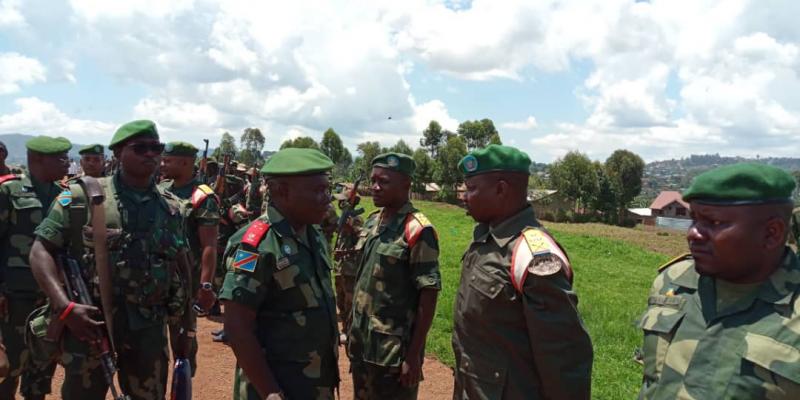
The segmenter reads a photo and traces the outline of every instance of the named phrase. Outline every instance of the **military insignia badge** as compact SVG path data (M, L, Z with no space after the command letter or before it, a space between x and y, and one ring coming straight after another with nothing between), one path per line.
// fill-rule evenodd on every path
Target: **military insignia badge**
M94 146L94 151L98 153L102 153L101 148L101 146Z
M288 244L284 244L282 249L285 255L291 255L292 253L292 247Z
M250 272L254 272L257 264L259 254L239 249L235 252L233 264L234 269Z
M469 155L464 158L464 160L463 164L466 171L467 172L473 172L477 170L478 166L478 162L476 158L472 155Z
M397 167L399 164L399 160L397 157L393 156L389 156L387 159L387 164L391 167Z
M59 194L56 199L57 202L63 207L64 207L70 204L72 200L71 193L71 191L67 190L65 190Z

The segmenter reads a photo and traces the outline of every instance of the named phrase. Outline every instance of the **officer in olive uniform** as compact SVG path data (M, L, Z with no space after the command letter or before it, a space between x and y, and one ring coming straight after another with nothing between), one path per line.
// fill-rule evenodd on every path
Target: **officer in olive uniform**
M26 143L30 176L12 175L0 175L0 330L7 349L10 366L10 375L0 386L0 399L13 399L22 374L21 394L27 399L44 398L44 394L50 393L50 382L55 364L33 365L24 361L29 359L24 342L24 333L28 316L36 307L44 304L46 299L36 282L30 268L28 253L35 238L34 230L41 221L51 204L64 189L56 183L67 174L69 160L66 153L72 146L68 139L37 136Z
M434 315L438 291L442 288L438 258L439 250L437 234L428 219L412 205L408 198L411 179L416 166L412 157L398 153L384 153L372 160L371 180L374 204L381 208L370 215L360 233L356 250L361 252L354 292L352 321L348 336L347 351L351 361L355 398L360 399L416 399L422 373L425 340Z
M589 399L593 353L591 341L579 316L576 295L572 288L573 271L565 251L539 223L526 199L530 162L529 156L514 148L496 144L470 153L460 161L459 168L466 176L465 202L469 215L479 223L475 228L472 242L463 257L461 279L456 299L452 342L456 360L454 399L541 399L572 400Z
M83 175L98 178L104 176L105 163L104 148L101 144L91 144L81 148L79 151L80 157L80 163Z
M63 400L104 400L108 389L99 364L96 343L107 330L92 317L101 315L100 288L105 284L113 290L112 311L113 329L112 342L116 344L118 379L123 392L133 399L161 400L165 395L169 362L166 330L168 321L182 317L188 303L188 296L177 273L179 252L186 246L179 201L174 195L156 186L154 177L164 145L160 143L156 126L152 121L140 120L125 124L116 131L109 146L121 164L114 176L98 179L105 196L104 204L107 236L108 266L95 266L94 229L91 222L85 185L75 184L62 194L36 232L37 238L31 251L31 264L38 282L47 295L54 315L66 324L63 340L61 361L65 369L65 379L61 392ZM64 251L81 262L95 307L72 303L62 285L54 257ZM110 268L111 282L100 282L97 268Z
M717 168L697 176L682 196L691 206L692 224L686 234L691 253L676 259L661 267L651 289L646 311L640 320L640 327L644 332L644 374L639 399L800 399L800 264L794 252L785 245L792 208L791 196L795 183L791 175L778 168L761 164L737 164Z
M358 265L357 260L358 252L354 250L358 241L361 228L363 224L363 220L359 215L348 217L344 223L337 241L338 248L334 249L335 271L335 283L337 306L339 313L339 317L343 327L343 332L348 332L350 327L352 314L353 294ZM349 196L346 192L333 195L338 202L339 208L343 212L350 207L347 200Z
M217 240L219 220L219 200L210 187L204 184L194 174L194 163L198 149L187 142L172 142L166 144L161 163L161 173L167 180L161 182L159 186L177 196L181 201L186 233L191 251L192 275L192 284L189 292L194 294L194 301L203 311L208 310L216 300L212 282L216 270L217 252ZM197 340L193 337L191 353L189 357L193 375L196 371ZM174 323L170 328L171 343L175 343L180 327ZM192 312L193 325L196 325L196 314ZM173 357L176 350L173 345Z
M332 161L318 150L290 148L279 151L268 160L262 169L268 180L271 200L267 212L233 235L225 252L228 269L220 296L225 308L225 330L237 359L233 400L278 399L333 399L334 390L338 385L338 332L327 242L317 226L323 219L330 200L330 188L327 174L333 167Z

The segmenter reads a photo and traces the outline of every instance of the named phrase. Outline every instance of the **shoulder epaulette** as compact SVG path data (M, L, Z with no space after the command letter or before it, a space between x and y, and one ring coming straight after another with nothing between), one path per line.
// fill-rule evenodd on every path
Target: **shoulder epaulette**
M8 181L17 180L21 179L21 177L17 175L13 174L6 174L8 175L4 175L0 176L0 184L2 184Z
M413 213L409 213L406 219L404 233L405 238L409 248L414 247L425 227L434 227L423 213L419 212L415 212ZM436 232L434 228L434 235Z
M555 268L537 269L536 266L531 266L531 262L538 256L555 255L563 264L565 272L570 282L572 281L572 272L569 260L561 248L550 235L543 230L529 227L524 230L513 246L511 259L510 274L512 284L519 292L523 292L524 282L529 271L537 275L545 276L554 274L563 268Z
M72 192L68 189L70 188L67 188L61 192L56 198L55 201L57 201L62 207L66 207L69 206L73 199L72 196Z
M214 191L208 185L202 184L197 186L193 192L191 198L192 207L195 208L202 204L208 197L216 198Z
M264 221L257 219L251 223L241 240L241 243L247 244L253 247L253 248L257 248L259 244L270 228L270 224Z
M658 271L661 272L672 265L684 260L691 258L691 253L684 253L674 258L662 265L658 268Z

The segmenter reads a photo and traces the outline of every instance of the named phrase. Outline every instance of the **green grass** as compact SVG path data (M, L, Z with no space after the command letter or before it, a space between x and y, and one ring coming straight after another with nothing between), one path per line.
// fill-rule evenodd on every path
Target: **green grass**
M567 251L575 271L575 289L579 297L579 308L594 345L593 399L634 398L641 383L641 367L632 361L633 350L641 344L641 334L634 324L636 320L645 308L648 290L656 274L657 267L668 260L670 256L646 250L638 243L621 239L611 239L600 233L585 229L578 233L569 232L561 226L553 226L549 229ZM439 233L440 247L440 265L443 282L434 323L427 340L427 351L449 366L454 366L454 358L450 342L453 324L453 305L459 281L461 256L471 241L473 222L461 208L436 202L414 201L415 205L430 219ZM370 198L364 198L362 204L368 213L374 209Z

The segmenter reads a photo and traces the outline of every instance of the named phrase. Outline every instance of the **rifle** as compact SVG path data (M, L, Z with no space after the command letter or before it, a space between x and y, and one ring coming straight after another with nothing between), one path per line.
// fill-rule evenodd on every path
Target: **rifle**
M207 170L206 172L207 165L207 161L209 141L208 139L203 139L204 143L204 147L203 156L200 163L199 170L199 178L201 182L205 183L207 178Z
M259 170L254 166L254 173L252 177L246 198L246 209L251 214L251 218L255 218L260 214L261 206L260 190L261 182Z
M336 255L336 251L340 250L340 239L346 222L351 218L360 215L365 211L364 208L355 209L359 200L357 192L360 184L364 177L363 171L358 177L354 183L353 188L347 199L348 207L342 211L338 221L336 230L337 234L336 240L334 246L334 258L338 260L339 257Z
M62 273L63 279L68 296L77 303L85 305L94 306L84 279L81 273L81 268L76 260L61 253L56 259L57 264ZM102 369L104 378L110 389L114 400L130 400L131 398L116 387L114 376L117 370L112 354L112 350L107 332L102 334L102 338L96 349L100 354L100 365ZM57 318L53 318L50 323L47 334L47 340L58 341L63 331L65 324Z
M223 157L223 161L221 166L219 168L218 174L215 182L214 189L215 192L220 199L225 199L225 191L226 177L229 166L231 155L226 153Z
M188 297L180 323L179 341L175 345L177 350L175 364L173 371L173 377L170 400L191 400L192 396L192 376L191 365L188 359L192 345L192 340L196 334L196 328L191 317L193 310L191 299ZM181 280L187 288L191 288L192 280L191 266L188 253L184 248L178 254L178 268Z

